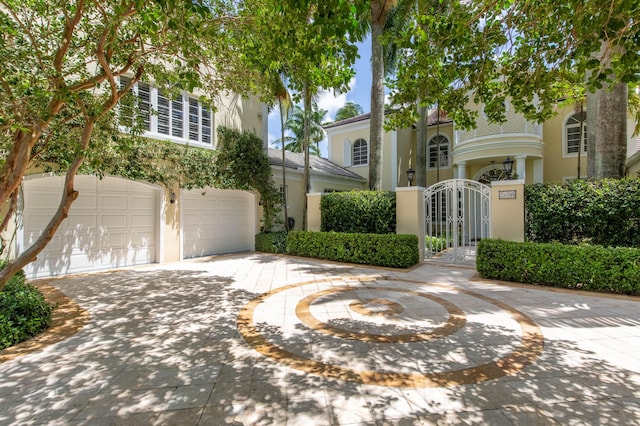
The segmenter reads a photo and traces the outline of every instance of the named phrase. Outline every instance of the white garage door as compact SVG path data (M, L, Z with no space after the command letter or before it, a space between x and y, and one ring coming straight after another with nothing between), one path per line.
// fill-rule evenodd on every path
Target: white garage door
M199 189L195 190L185 190L181 193L183 233L183 258L190 258L208 255L253 250L255 230L255 208L254 195L245 191L210 189L204 190Z
M156 260L156 231L159 220L159 189L144 184L117 178L106 177L101 180L93 176L76 176L75 187L80 195L72 205L68 217L59 228L53 239L35 261L25 268L25 272L32 278L99 270L151 263ZM24 188L23 226L18 249L23 251L39 236L58 206L65 177L56 176L25 180Z

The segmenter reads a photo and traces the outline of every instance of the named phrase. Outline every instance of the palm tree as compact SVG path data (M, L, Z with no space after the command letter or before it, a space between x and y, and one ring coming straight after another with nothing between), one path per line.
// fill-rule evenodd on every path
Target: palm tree
M389 72L394 68L397 49L392 45L383 50L382 37L383 33L396 32L407 22L408 12L417 0L371 0L369 21L371 37L372 55L371 53L372 67L371 105L370 132L369 186L370 190L381 190L381 161L382 145L384 134L384 90L385 66L386 64Z
M304 131L304 109L299 106L294 106L292 112L284 123L283 130L289 130L290 136L284 136L276 141L280 143L284 140L284 149L292 152L303 153ZM320 156L319 142L324 139L324 131L322 128L322 124L327 113L325 109L320 109L316 103L314 103L310 114L310 143L309 147L311 154Z
M335 117L335 121L338 121L354 117L363 114L363 108L359 104L349 101L342 107L338 110Z
M280 75L276 77L274 93L277 99L279 108L281 129L282 153L282 183L283 187L282 200L284 215L284 226L286 231L289 231L288 213L287 204L286 166L285 155L285 148L284 144L285 138L285 131L284 124L289 114L291 107L291 97L284 83L282 76Z

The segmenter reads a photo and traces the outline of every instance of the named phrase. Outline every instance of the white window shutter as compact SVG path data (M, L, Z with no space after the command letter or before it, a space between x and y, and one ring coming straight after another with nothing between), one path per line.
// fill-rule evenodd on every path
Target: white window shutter
M348 167L352 165L352 156L351 145L349 141L348 140L344 140L343 145L343 165L344 167Z

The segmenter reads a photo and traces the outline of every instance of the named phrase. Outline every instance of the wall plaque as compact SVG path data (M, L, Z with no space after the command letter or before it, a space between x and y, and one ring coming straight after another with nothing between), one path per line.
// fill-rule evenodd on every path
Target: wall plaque
M516 190L500 190L499 193L499 199L516 199Z

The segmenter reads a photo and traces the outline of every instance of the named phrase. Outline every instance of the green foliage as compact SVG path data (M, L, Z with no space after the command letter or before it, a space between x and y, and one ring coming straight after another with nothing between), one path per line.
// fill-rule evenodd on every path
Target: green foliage
M304 140L304 111L301 107L296 105L285 122L284 129L289 131L292 134L289 136L285 136L285 150L298 153L303 152ZM324 139L324 131L322 128L322 124L327 113L327 111L318 107L317 103L312 103L312 110L309 115L310 119L309 127L310 137L310 144L309 148L312 155L320 156L318 143ZM274 142L282 144L282 140L279 139Z
M397 234L373 234L351 233L321 232L293 231L287 235L287 253L293 255L353 263L402 268L407 268L419 263L418 239L415 235Z
M425 244L426 250L433 252L440 252L447 248L447 239L444 237L435 237L425 236Z
M640 249L632 248L610 248L588 245L567 245L556 243L524 243L496 240L481 240L478 246L476 267L479 273L486 278L559 287L633 295L640 295Z
M286 245L287 233L284 231L280 231L278 232L266 232L260 233L255 235L255 250L260 252L275 253L286 253Z
M405 126L416 122L416 100L424 106L433 106L437 102L461 128L473 127L478 114L468 108L470 104L480 104L490 120L500 122L505 120L504 100L509 100L514 110L534 121L544 121L556 113L559 98L569 104L583 98L585 88L592 92L603 87L606 82L611 84L637 82L639 78L640 51L637 47L640 29L637 23L639 0L583 1L527 0L496 2L492 0L465 2L456 0L422 3L414 8L410 26L386 43L400 45L401 52L397 75L390 83L395 110L387 127Z
M606 179L594 181L578 180L561 184L537 184L525 186L526 234L527 240L533 242L550 242L573 243L588 242L605 246L640 247L640 178L622 180Z
M46 302L42 294L34 287L26 283L24 273L21 271L10 278L0 293L0 350L24 341L40 333L51 325L53 307ZM4 262L0 264L0 269L4 267Z
M395 233L396 223L396 202L395 193L388 191L351 191L349 192L337 192L324 194L321 199L321 230L325 232L340 232L386 234Z
M336 122L361 115L364 111L361 105L358 104L351 101L349 101L342 107L336 112L335 119Z
M269 230L273 227L275 218L280 210L281 201L279 191L275 188L272 177L271 167L263 147L262 140L254 134L246 131L242 132L221 126L218 129L219 150L216 160L216 170L218 187L249 190L255 190L260 194L264 213L264 229Z

